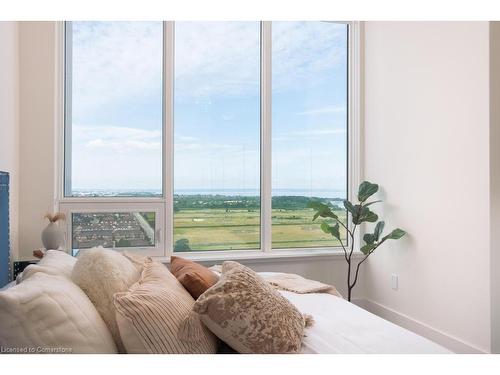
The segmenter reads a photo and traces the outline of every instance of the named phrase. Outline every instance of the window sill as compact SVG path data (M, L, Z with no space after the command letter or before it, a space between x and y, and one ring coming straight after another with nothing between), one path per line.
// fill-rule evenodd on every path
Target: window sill
M315 261L327 259L330 260L344 260L344 254L342 250L338 249L286 249L282 250L274 250L270 252L240 250L236 251L188 252L175 253L174 255L198 262L214 264L214 263L232 260L233 261L241 261L252 264L258 263L279 262ZM170 263L169 257L153 257L154 259L163 263ZM364 257L362 253L358 251L352 254L353 259Z

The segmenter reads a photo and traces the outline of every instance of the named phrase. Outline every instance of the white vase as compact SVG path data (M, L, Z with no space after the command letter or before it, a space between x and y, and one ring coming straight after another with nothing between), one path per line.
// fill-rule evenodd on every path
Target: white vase
M53 249L59 249L64 243L64 233L58 225L54 222L50 222L46 228L42 232L41 239L42 237L42 242L46 250Z

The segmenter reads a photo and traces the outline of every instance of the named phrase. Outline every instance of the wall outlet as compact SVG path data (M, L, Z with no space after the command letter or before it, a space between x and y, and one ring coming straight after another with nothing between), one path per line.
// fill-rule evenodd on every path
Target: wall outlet
M398 275L396 274L392 274L391 277L391 288L394 290L398 290Z

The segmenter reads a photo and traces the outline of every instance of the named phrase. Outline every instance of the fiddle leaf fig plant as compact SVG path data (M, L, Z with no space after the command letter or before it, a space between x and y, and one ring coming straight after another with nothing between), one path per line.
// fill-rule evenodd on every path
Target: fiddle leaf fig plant
M311 200L308 205L315 212L312 220L314 221L320 218L324 219L321 225L322 231L332 236L339 241L344 253L344 257L347 263L347 279L348 301L351 301L352 290L358 281L359 270L362 263L381 245L388 240L396 240L402 237L407 233L403 230L398 228L383 236L385 222L380 220L378 215L370 209L371 205L381 202L380 200L376 200L368 202L368 199L378 191L379 185L364 180L359 187L357 197L357 202L353 203L348 200L343 200L343 205L348 214L352 225L345 224L334 211L338 211L338 207L335 207L330 204L317 200ZM362 223L376 223L372 233L364 233L363 238L364 244L360 245L360 251L364 256L357 261L352 257L355 247L355 240L356 231ZM341 230L345 231L345 239L342 232Z

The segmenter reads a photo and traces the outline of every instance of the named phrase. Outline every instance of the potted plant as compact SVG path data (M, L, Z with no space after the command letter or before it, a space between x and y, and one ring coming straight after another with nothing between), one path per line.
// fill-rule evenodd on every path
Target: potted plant
M351 293L358 280L359 271L360 267L375 250L386 241L399 239L407 233L403 230L398 228L393 230L385 236L382 236L385 224L385 221L379 221L378 215L371 210L370 206L381 201L379 200L367 202L370 197L378 191L379 185L364 180L359 187L357 197L358 202L354 204L348 200L344 200L343 204L350 218L352 225L342 222L334 212L332 205L316 200L309 201L309 207L315 211L313 218L313 222L319 217L326 219L330 219L330 223L324 220L321 224L321 229L326 233L331 235L339 241L344 253L344 257L348 265L347 274L347 286L348 294L347 299L351 302ZM376 223L373 233L366 233L363 237L364 243L359 250L365 255L356 263L352 256L354 251L356 231L361 224L366 222L371 223ZM346 235L346 243L344 243L340 231L340 227L344 228ZM331 218L335 224L331 225Z

